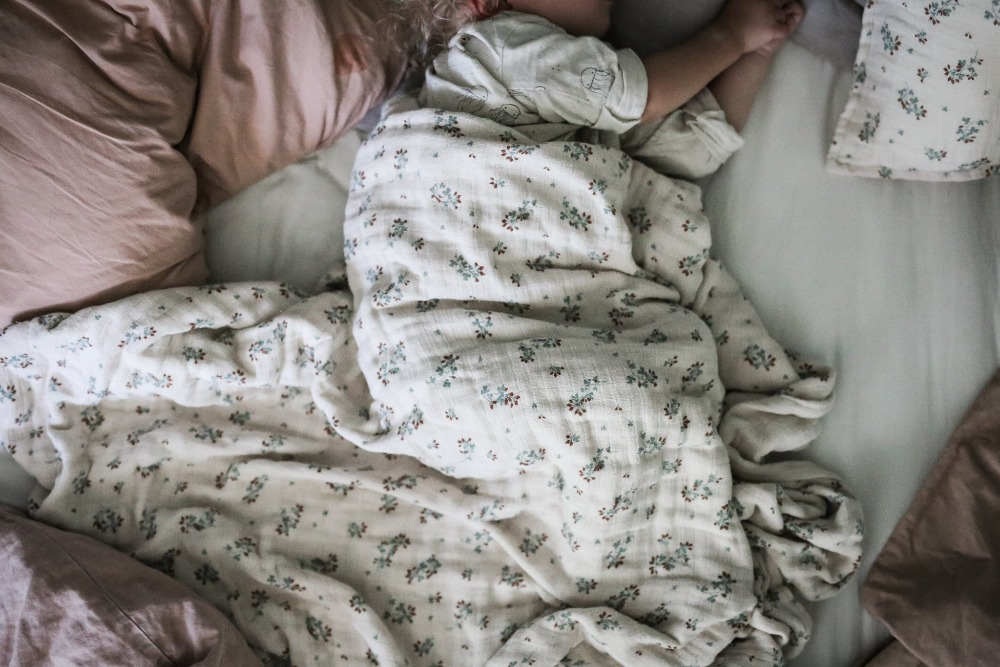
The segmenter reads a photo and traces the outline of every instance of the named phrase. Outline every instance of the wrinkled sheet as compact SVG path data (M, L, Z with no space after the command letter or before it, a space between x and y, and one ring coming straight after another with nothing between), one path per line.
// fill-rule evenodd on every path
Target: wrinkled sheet
M792 43L780 52L745 128L746 145L705 187L705 207L713 224L715 250L736 275L777 338L810 356L833 361L839 370L837 400L813 449L818 459L846 477L865 508L865 551L860 574L842 595L813 609L816 621L813 638L793 664L808 667L835 667L862 662L885 644L888 629L862 609L859 590L866 573L938 457L949 436L998 366L997 307L997 258L1000 252L1000 180L971 183L870 183L824 173L823 156L852 84L850 69L839 70Z
M70 316L46 316L8 330L0 339L4 444L41 484L28 509L44 520L97 536L184 581L228 613L257 649L299 665L338 657L398 664L419 659L553 664L564 658L642 664L776 664L801 650L811 624L798 599L833 595L860 562L860 509L833 474L805 461L762 462L767 453L799 449L816 437L818 419L830 409L831 372L791 358L768 335L726 271L708 257L710 235L695 186L658 175L615 150L569 142L536 145L489 121L419 112L390 117L359 154L345 235L351 293L336 270L315 297L278 284L224 284L151 293ZM523 232L497 246L512 225Z

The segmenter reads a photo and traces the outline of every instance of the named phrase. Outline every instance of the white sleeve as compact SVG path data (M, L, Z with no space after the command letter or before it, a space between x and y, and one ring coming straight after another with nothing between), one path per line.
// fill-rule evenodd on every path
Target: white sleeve
M715 171L745 143L741 136L727 121L724 113L709 89L705 88L689 101L656 123L646 123L636 126L622 138L622 149L660 173L675 177L690 179L702 178Z
M447 50L429 67L420 103L428 106L475 113L511 125L545 122L564 123L623 133L638 123L646 106L647 82L645 67L637 55L629 49L617 50L593 37L574 37L541 17L513 12L505 12L495 17L466 26L451 42Z

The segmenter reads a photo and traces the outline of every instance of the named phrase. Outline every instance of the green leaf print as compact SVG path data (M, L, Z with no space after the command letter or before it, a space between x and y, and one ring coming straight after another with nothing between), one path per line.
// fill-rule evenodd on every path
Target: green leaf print
M538 200L532 200L524 199L519 207L514 209L507 211L501 219L501 226L508 231L516 231L520 229L519 223L523 223L529 220Z
M74 495L81 495L85 493L86 489L92 485L86 471L82 471L75 476L71 483Z
M235 561L240 561L241 559L249 557L252 553L257 553L259 546L256 540L250 537L243 537L236 539L233 543L225 545L225 550L232 556Z
M648 565L650 574L655 575L661 570L668 572L682 565L690 565L691 551L695 548L692 542L682 542L672 553L668 552L653 555L650 559ZM669 534L663 534L658 538L657 542L668 547L672 539Z
M175 576L175 559L181 553L177 548L170 548L158 558L147 562L149 566L171 577Z
M426 580L437 574L441 567L440 561L433 554L415 566L407 569L405 576L408 584L412 584L414 580L421 582Z
M590 482L596 479L596 474L605 468L606 462L605 456L610 452L610 448L597 448L595 454L587 464L578 471L580 476L585 481Z
M179 526L182 533L197 532L201 532L214 526L218 512L212 509L204 511L201 515L191 514L184 514L179 519Z
M383 385L388 386L390 382L390 378L400 372L402 364L407 360L404 351L404 342L401 341L395 345L391 346L385 343L379 343L377 349L378 359L381 363L376 373L376 375Z
M563 152L568 154L570 158L577 161L581 160L585 162L589 162L589 158L593 155L593 149L589 144L578 142L571 142L563 144Z
M659 453L666 444L666 438L662 436L649 435L644 431L639 434L640 444L636 452L641 456Z
M924 12L931 24L936 25L940 23L942 18L950 17L959 4L958 0L933 0L924 6Z
M617 494L614 498L611 507L601 507L598 511L598 516L605 521L609 521L621 512L626 512L632 508L633 498L637 490L633 488L631 491L623 494Z
M727 598L732 594L733 586L736 582L728 572L723 571L710 583L698 586L698 590L703 593L707 593L707 601L714 604L717 600Z
M502 568L500 578L500 583L515 588L520 588L524 586L525 580L524 574L517 570L512 569L510 566L504 565Z
M524 537L518 549L526 556L531 558L538 550L548 539L548 535L544 533L532 533L528 528L526 537Z
M439 182L430 188L431 200L442 207L454 210L457 210L462 201L462 195L456 191L453 190L443 182Z
M625 587L607 599L606 604L610 607L619 611L623 610L627 603L636 600L640 595L640 590L638 586L634 584L630 584Z
M380 570L391 566L393 558L399 550L408 548L410 544L410 540L404 533L399 533L393 537L379 542L377 549L379 555L373 559L373 564Z
M888 22L883 22L883 23L880 29L883 45L883 50L887 52L890 55L895 55L899 50L901 46L901 39L899 35L891 32Z
M488 386L484 385L480 390L480 394L488 403L490 410L492 410L499 405L510 408L518 406L520 399L520 395L511 391L507 385L496 386L492 391Z
M229 481L237 481L239 478L239 464L235 462L230 464L224 472L218 474L215 479L215 487L218 489L223 489Z
M219 572L211 564L206 562L194 572L195 579L204 586L219 581Z
M600 379L596 376L591 378L586 378L578 391L572 395L566 405L567 409L575 415L580 416L584 415L587 411L587 407L594 399L597 392L597 388L600 383Z
M875 112L874 114L870 112L865 112L866 119L861 130L858 135L859 140L866 143L870 143L871 140L875 135L880 123L880 112Z
M755 343L748 346L744 349L744 361L749 364L755 369L769 371L773 368L776 362L776 357L759 345Z
M642 615L638 620L644 624L654 628L669 619L670 615L666 608L666 603L660 603L655 609Z
M306 620L306 628L308 633L314 640L328 643L332 637L332 628L324 623L319 619L311 615L307 615Z
M604 555L604 567L607 569L614 569L623 565L626 560L626 554L628 550L628 546L632 543L634 538L630 535L617 540L613 544L611 550Z
M396 624L413 623L413 619L417 611L414 606L399 600L394 597L390 597L389 604L389 608L383 614L384 619Z
M434 646L433 638L429 637L423 640L415 642L413 648L415 654L422 657L429 655Z
M193 434L194 438L200 440L207 440L214 444L222 437L224 431L212 427L206 424L201 424L196 427L191 427L187 430Z
M168 425L168 420L164 419L156 419L148 426L129 432L126 436L126 441L129 445L134 446L138 445L142 436L164 427Z
M524 466L532 466L545 460L546 450L545 448L533 448L520 451L515 458L519 465Z
M588 213L579 210L576 206L572 206L567 198L563 198L562 203L563 210L560 212L559 219L568 223L572 228L586 232L593 222L592 216Z
M927 114L926 108L921 104L919 99L911 88L905 87L898 90L898 96L897 100L906 113L912 115L918 120L925 118Z
M984 9L984 18L992 21L992 26L1000 27L1000 0L991 0L991 7Z
M716 515L716 519L713 525L717 526L722 530L728 530L739 521L744 509L740 502L735 498L733 498L723 506Z
M621 623L613 617L609 612L602 612L598 615L597 626L603 630L621 630Z
M157 532L157 525L156 518L157 510L155 509L144 508L138 525L140 532L142 532L145 539L149 540L156 536Z
M290 535L293 530L297 528L302 514L304 510L304 506L300 504L296 504L289 508L282 508L280 512L280 518L279 523L276 529L277 534L285 536Z
M300 561L300 567L311 570L324 575L333 575L339 568L338 557L334 554L327 554L326 558L315 557L307 561Z
M404 440L409 436L414 434L418 428L422 426L424 422L424 411L414 405L413 408L396 430L396 434L400 440Z
M111 533L112 534L117 534L117 530L123 525L123 517L113 510L109 508L104 508L94 513L92 526L97 530L103 534Z
M104 423L105 418L102 412L98 406L93 405L85 408L81 413L81 420L87 427L90 432L94 432L100 425ZM13 385L9 385L6 393L0 392L6 398L13 401L16 391Z
M449 262L449 266L455 269L456 273L466 281L473 280L478 283L480 277L485 276L485 267L477 262L470 263L465 257L460 254L456 254Z
M982 119L974 121L969 117L963 117L956 131L957 140L967 144L974 143L980 131L988 122Z
M983 60L976 55L974 55L966 59L958 59L954 65L945 65L943 70L947 80L950 84L956 84L964 80L972 81L976 79L978 75L978 71L976 67L983 64Z
M685 484L681 491L681 496L685 502L691 503L697 500L707 500L713 496L715 492L713 485L718 486L722 480L713 473L705 479L697 479L689 485Z
M627 384L635 384L638 388L643 389L654 388L658 386L658 375L654 370L640 366L628 359L626 362L630 372L626 376L626 380Z
M250 481L245 490L245 493L242 498L242 502L249 504L252 504L256 502L262 489L264 488L265 483L268 479L268 475L260 475L262 476L255 477Z

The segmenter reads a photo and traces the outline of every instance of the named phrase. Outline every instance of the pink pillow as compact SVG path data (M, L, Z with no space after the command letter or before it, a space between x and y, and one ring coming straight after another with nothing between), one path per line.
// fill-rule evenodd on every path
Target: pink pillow
M202 282L207 275L200 231L190 220L194 208L219 202L271 172L335 141L396 83L403 68L373 42L373 3L362 0L301 0L297 2L186 0L9 0L0 11L0 275L0 326L41 312L74 309L144 290Z
M0 503L0 629L0 665L191 665L200 667L261 664L238 630L216 609L179 582L87 536L62 531L30 519Z
M0 21L0 200L0 327L14 319L53 309L73 309L98 300L109 300L140 289L199 282L206 276L199 231L188 221L195 197L195 176L184 157L171 147L184 137L197 86L193 72L167 58L157 42L104 3L73 0L12 0L4 4Z

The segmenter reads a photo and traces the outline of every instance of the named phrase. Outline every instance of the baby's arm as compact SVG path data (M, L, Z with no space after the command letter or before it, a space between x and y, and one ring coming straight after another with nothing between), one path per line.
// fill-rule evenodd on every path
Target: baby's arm
M770 60L770 55L797 26L803 14L802 6L795 0L731 0L718 18L694 37L680 45L644 58L648 80L648 98L642 121L655 120L676 109L709 84L730 121L739 129L746 120L753 97L763 78Z
M749 116L751 107L757 92L764 80L773 60L773 53L752 52L743 55L737 62L728 68L712 81L708 87L725 113L727 121L738 131L742 130Z

